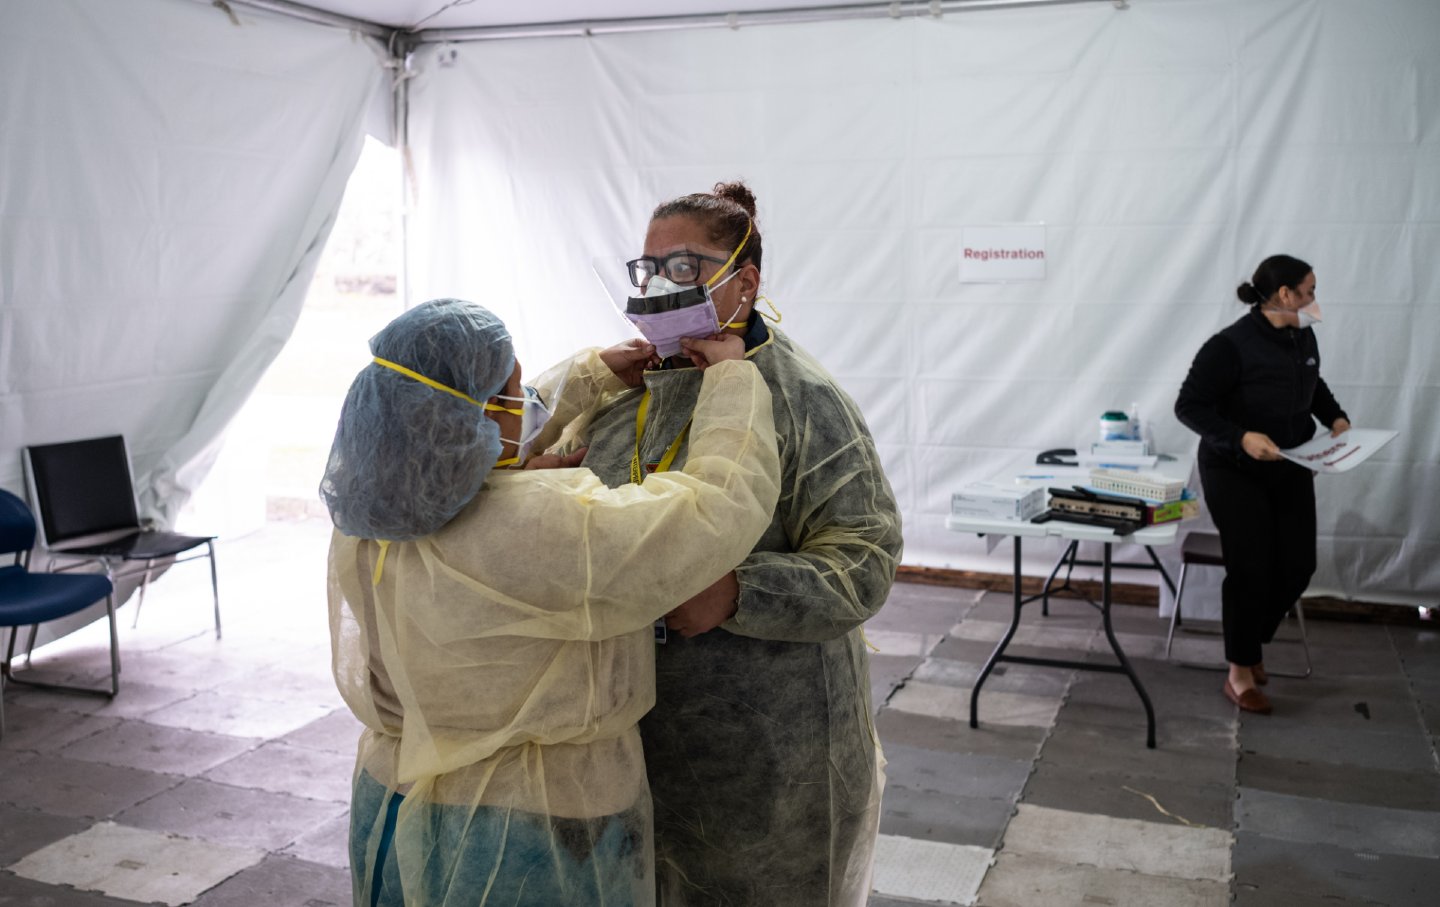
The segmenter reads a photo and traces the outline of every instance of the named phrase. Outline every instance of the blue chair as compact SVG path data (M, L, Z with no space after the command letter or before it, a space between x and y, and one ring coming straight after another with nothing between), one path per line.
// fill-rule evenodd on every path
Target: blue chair
M36 523L30 510L22 499L0 488L0 556L14 554L14 563L0 567L0 628L10 628L10 636L4 660L0 665L0 738L4 731L3 686L6 681L38 687L92 693L113 697L118 691L119 653L112 582L106 576L97 574L65 574L31 573L28 568L29 554L35 543ZM14 669L15 644L21 627L31 627L30 644L33 648L37 625L82 611L101 599L105 599L109 621L111 657L111 681L109 690L34 681L18 676Z

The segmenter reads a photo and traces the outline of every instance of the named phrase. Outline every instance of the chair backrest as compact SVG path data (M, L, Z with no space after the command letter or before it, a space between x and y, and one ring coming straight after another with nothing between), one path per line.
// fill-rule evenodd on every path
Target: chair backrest
M43 541L48 546L55 546L69 540L114 531L140 528L128 456L122 436L117 435L55 444L31 446L24 450L31 497L39 514Z
M6 490L0 488L0 554L13 554L19 556L30 550L34 544L36 524L31 512L23 500Z

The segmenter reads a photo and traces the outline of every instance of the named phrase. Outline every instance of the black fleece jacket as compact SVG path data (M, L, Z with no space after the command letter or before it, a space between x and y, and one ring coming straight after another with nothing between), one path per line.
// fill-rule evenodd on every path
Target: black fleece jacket
M1346 415L1319 374L1320 358L1314 333L1310 328L1274 327L1256 306L1244 316L1209 339L1198 352L1178 396L1174 412L1182 423L1201 436L1200 458L1201 464L1263 466L1244 453L1240 440L1246 431L1266 433L1282 450L1310 441L1315 433L1315 417L1327 427Z

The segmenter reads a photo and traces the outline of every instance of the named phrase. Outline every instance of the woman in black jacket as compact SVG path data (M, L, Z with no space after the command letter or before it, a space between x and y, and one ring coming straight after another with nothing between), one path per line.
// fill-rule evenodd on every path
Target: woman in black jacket
M1266 684L1261 645L1270 642L1281 620L1307 587L1316 565L1316 521L1313 473L1279 454L1313 438L1317 419L1336 436L1351 426L1319 372L1320 358L1311 324L1320 320L1312 267L1288 255L1275 255L1260 263L1251 280L1237 287L1237 295L1252 310L1208 340L1198 351L1174 408L1180 421L1201 436L1198 463L1207 504L1220 535L1227 574L1222 585L1222 614L1228 675L1223 692L1243 710L1269 714L1270 701L1256 686Z

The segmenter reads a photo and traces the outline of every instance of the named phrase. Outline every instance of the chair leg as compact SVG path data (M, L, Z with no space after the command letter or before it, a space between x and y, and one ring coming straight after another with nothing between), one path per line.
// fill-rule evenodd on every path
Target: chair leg
M1293 608L1298 623L1299 637L1305 661L1305 670L1301 672L1291 672L1267 671L1272 676L1300 679L1304 679L1311 676L1313 669L1304 619L1303 605L1298 599Z
M1295 608L1302 647L1305 656L1306 668L1303 677L1308 677L1312 673L1313 667L1309 648L1304 615L1303 604L1297 600Z
M1178 579L1173 610L1167 635L1165 654L1166 661L1170 659L1175 629L1180 620L1181 608L1187 568L1186 564L1182 563Z
M154 559L146 560L146 566L142 581L139 595L137 601L137 605L132 623L132 629L138 628L138 621L150 580L152 575Z
M37 639L38 629L38 623L31 626L29 634L26 652L25 656L27 669L31 665L34 647ZM18 633L18 627L13 630Z
M212 591L214 602L214 611L216 638L221 639L221 629L220 606L218 596L218 579L216 562L213 541L209 541L207 545L209 555L212 584Z
M106 598L106 602L110 639L112 675L111 680L110 696L118 695L120 667L119 642L113 590Z
M1166 660L1170 661L1171 648L1175 627L1183 624L1182 603L1188 567L1183 561L1176 586L1175 608L1172 615L1166 646ZM1228 672L1229 668L1228 662L1214 663L1200 663L1177 661L1173 664L1189 669ZM1216 635L1215 631L1191 627L1186 630L1191 633L1203 633L1207 635Z
M4 690L8 677L10 665L9 664L8 657L0 668L0 740L3 740L4 734L5 719L4 706ZM14 635L18 632L18 628L10 628L12 647Z
M19 628L12 628L3 663L0 663L0 688L7 681L39 689L45 689L103 695L110 699L119 693L118 677L120 670L119 643L113 589L105 598L110 633L111 679L109 690L32 680L18 676L13 670L14 651ZM3 734L3 711L0 711L0 734ZM0 708L3 708L3 696L0 696Z

